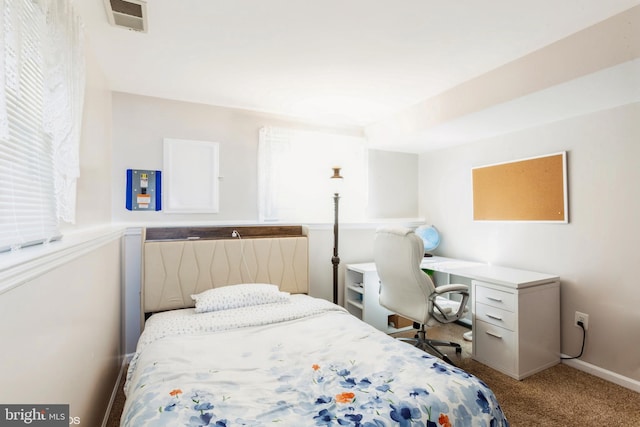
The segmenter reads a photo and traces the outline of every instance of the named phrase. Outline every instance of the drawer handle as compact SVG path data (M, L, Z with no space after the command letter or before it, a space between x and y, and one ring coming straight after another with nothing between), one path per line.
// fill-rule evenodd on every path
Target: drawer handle
M497 334L490 331L485 331L487 335L489 335L499 339L502 339L502 336Z
M501 298L493 297L491 296L487 296L487 299L497 302L503 302Z
M494 314L486 313L487 317L497 320L502 321L503 319L503 318L497 315L492 315Z

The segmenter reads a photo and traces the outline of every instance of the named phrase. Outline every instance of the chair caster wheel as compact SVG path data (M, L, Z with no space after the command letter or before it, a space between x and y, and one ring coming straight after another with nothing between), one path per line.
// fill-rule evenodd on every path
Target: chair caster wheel
M456 353L457 354L461 354L462 350L461 347L456 347L455 351Z

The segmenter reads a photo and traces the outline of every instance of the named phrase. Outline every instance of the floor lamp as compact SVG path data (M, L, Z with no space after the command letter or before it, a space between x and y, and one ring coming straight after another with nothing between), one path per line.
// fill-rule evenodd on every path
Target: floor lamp
M339 194L342 186L343 178L340 174L340 167L333 167L333 175L330 179L333 188L334 210L334 226L333 230L334 234L334 238L333 255L331 261L333 265L333 301L336 305L338 302L338 266L340 262L338 254L338 211L340 195Z

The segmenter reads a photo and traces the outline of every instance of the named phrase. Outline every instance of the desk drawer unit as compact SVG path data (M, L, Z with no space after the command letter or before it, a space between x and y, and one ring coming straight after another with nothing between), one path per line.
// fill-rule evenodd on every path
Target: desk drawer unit
M555 281L520 288L504 286L500 284L473 280L472 284L475 297L473 304L473 358L482 363L519 380L554 365L559 362L559 282Z

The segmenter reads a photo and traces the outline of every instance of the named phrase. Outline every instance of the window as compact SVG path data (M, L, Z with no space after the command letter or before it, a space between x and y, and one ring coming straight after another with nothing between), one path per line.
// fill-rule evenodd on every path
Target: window
M340 220L346 222L355 222L364 220L366 216L368 190L367 153L364 138L324 133L265 127L260 130L258 157L259 203L259 217L261 222L333 222L333 197L330 180L333 172L331 167L342 167L341 174L344 178L344 185L340 195Z
M80 24L70 9L69 1L0 0L0 90L0 187L0 252L52 240L59 237L58 224L59 219L73 222L75 218L75 181L79 174L78 144L84 93L84 62L80 40Z

